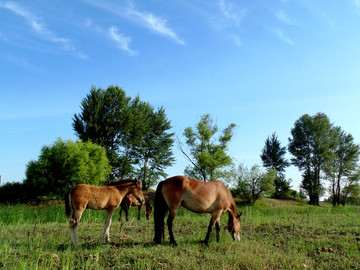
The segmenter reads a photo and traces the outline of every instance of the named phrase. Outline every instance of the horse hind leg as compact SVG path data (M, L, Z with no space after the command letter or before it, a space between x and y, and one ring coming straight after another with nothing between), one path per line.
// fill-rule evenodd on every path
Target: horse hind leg
M169 230L170 242L173 246L177 246L178 245L175 240L174 238L173 229L173 221L176 215L177 210L171 209L168 216L167 222L168 230Z
M72 216L69 221L70 229L71 238L72 242L75 245L77 243L78 239L77 234L77 230L79 223L80 220L82 215L83 210L76 210L74 209Z

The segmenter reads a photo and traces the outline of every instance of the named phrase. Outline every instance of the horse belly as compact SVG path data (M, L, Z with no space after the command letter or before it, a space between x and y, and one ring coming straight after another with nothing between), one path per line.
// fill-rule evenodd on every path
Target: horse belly
M212 196L211 196L207 198L203 198L200 196L189 191L186 191L183 197L182 206L191 211L199 213L210 213L214 211L216 207L216 198L212 198Z

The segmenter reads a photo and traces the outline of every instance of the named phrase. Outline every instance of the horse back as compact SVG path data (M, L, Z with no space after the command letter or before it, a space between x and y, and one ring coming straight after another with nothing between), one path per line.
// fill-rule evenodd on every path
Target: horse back
M165 180L162 190L164 197L168 204L169 208L175 208L180 206L180 204L191 211L201 213L210 213L214 211L221 211L225 212L230 206L232 197L230 193L221 181L215 181L205 182L181 176L177 176Z
M118 207L122 199L121 196L115 187L111 186L105 186L101 187L84 184L79 184L72 189L71 194L71 199L75 207L77 206L81 208L86 207L92 209L99 210L106 209L110 207Z

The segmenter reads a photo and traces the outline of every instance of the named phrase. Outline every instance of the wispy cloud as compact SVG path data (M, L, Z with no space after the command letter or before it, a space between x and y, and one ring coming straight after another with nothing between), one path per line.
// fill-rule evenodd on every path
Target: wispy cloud
M287 25L294 26L298 26L299 24L299 23L295 21L295 20L291 18L286 14L285 13L284 11L280 10L279 11L275 13L276 18L282 23L283 23Z
M15 2L7 1L9 2L0 2L0 8L4 8L20 16L26 20L26 21L35 32L44 39L51 42L56 44L60 44L65 51L73 51L77 52L77 56L83 59L87 58L85 54L77 51L71 40L67 38L60 37L53 32L47 28L46 24L42 20L42 19L36 16L30 12L22 6Z
M233 22L236 27L239 27L242 21L246 14L246 10L244 9L240 9L236 7L231 3L224 0L220 0L219 2L219 6L222 13L227 19Z
M119 33L117 28L113 26L114 27L110 27L108 33L109 31L110 38L116 43L118 48L125 51L131 55L136 55L137 53L129 48L129 45L131 41L131 39L130 37L126 37Z
M141 24L150 29L162 35L169 37L174 40L178 43L182 45L185 45L185 41L178 36L175 32L175 31L170 28L167 23L167 20L156 16L151 13L139 11L137 10L132 6L130 6L127 10L128 15L136 17Z
M289 45L293 46L294 44L294 42L288 37L284 34L282 30L278 29L274 29L272 30L275 35L282 41L288 44Z
M114 5L104 1L85 0L90 4L114 14L134 22L155 32L162 35L167 37L175 41L181 45L185 45L186 43L184 39L180 38L176 32L168 25L168 21L165 19L157 16L149 12L141 11L135 8L131 2L129 6Z
M354 3L356 7L360 8L360 0L354 0Z

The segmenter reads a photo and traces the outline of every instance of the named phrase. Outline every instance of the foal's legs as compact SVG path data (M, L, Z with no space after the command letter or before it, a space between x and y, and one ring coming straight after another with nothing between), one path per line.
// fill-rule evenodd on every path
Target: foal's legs
M170 209L167 221L168 229L169 230L170 242L172 245L176 246L178 245L175 240L174 237L172 226L173 226L173 221L176 215L177 209Z
M111 222L112 216L116 208L111 208L107 210L107 214L104 227L104 231L102 237L102 242L105 244L109 242L110 240L109 233Z
M71 217L69 222L70 226L70 230L71 238L73 244L76 244L78 240L77 233L77 228L83 212L85 208L80 207L82 208L77 209L73 212L72 217Z

